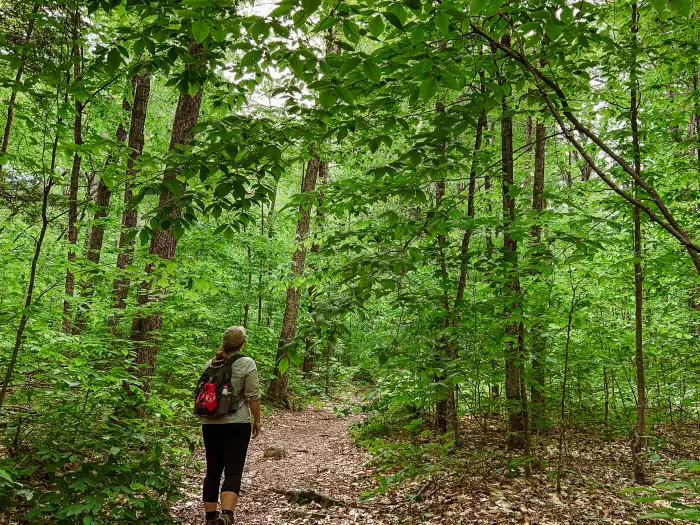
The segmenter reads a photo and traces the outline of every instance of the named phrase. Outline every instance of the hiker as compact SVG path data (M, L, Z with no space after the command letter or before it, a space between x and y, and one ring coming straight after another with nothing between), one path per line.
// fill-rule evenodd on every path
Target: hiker
M244 327L232 326L225 331L221 345L216 352L216 356L205 364L197 388L195 400L195 413L200 416L206 456L206 475L203 487L203 503L207 525L231 525L234 521L234 514L238 501L246 455L250 439L258 436L260 432L260 398L258 372L254 360L240 353L246 342L246 331ZM220 489L221 513L217 509ZM224 473L223 486L220 478Z

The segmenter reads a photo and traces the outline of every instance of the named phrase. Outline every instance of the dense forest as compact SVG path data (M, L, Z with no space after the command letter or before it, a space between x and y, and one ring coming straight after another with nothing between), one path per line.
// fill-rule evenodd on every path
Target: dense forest
M333 405L338 419L362 412L350 430L359 448L374 455L363 494L369 505L393 492L413 506L433 492L452 493L468 473L520 480L574 505L581 435L597 450L616 445L616 474L601 490L642 504L615 524L669 518L700 520L698 447L700 346L700 18L691 0L508 0L309 0L253 3L217 0L0 0L0 375L0 508L8 523L169 523L200 444L192 411L192 391L203 363L213 355L225 327L238 323L249 330L246 352L258 362L266 414L280 413L316 404ZM600 523L565 518L511 523ZM424 515L416 523L444 523Z

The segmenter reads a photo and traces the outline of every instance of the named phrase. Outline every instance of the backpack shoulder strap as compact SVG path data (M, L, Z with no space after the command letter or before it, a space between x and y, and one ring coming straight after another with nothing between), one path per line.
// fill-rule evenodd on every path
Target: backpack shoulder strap
M230 357L226 362L227 365L231 366L239 359L245 357L243 354L238 353Z

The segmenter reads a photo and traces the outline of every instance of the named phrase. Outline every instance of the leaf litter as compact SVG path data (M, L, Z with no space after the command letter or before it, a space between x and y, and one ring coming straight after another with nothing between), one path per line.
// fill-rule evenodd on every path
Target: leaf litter
M251 442L235 522L241 525L293 524L367 524L371 525L464 524L570 525L627 524L654 525L680 523L672 520L638 518L665 502L634 502L635 495L625 495L621 490L635 487L629 460L628 440L605 441L597 434L571 431L567 437L562 492L557 494L555 484L557 450L555 432L533 437L533 452L538 460L533 466L533 478L527 481L516 468L508 470L507 466L514 457L504 453L504 427L500 421L463 417L463 443L444 468L399 484L368 501L361 501L361 493L378 487L376 459L365 449L353 443L349 435L349 427L363 418L355 413L340 418L329 405L295 411L279 411L266 418L261 436ZM172 506L173 515L185 524L202 524L201 485L204 475L203 449L196 450L196 469L187 469L186 497ZM667 442L674 445L657 450L658 460L647 466L650 481L674 478L672 460L684 457L696 457L700 446L697 440L684 450L670 437ZM271 448L285 453L264 457ZM700 503L688 497L684 503Z

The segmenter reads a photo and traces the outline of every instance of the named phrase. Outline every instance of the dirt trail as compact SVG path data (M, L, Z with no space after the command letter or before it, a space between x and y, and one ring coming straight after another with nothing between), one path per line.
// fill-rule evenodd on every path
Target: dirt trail
M300 411L280 411L263 420L263 432L259 438L251 442L245 469L236 524L246 525L316 523L345 524L366 523L373 518L371 510L353 507L361 491L368 483L365 464L369 458L367 453L353 444L348 435L348 426L359 420L359 416L337 417L329 406L318 409L307 409ZM203 524L200 487L205 472L201 472L192 474L188 479L188 497L174 506L173 512L185 525ZM276 491L310 491L335 500L346 502L347 506L335 505L327 509L316 503L289 502L286 497ZM269 447L283 448L287 456L279 460L263 458L263 453ZM203 463L203 450L197 450L197 459Z

